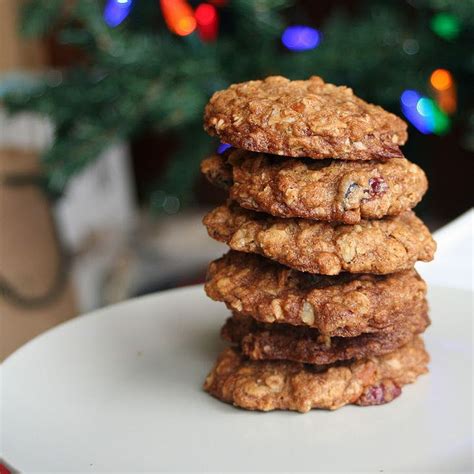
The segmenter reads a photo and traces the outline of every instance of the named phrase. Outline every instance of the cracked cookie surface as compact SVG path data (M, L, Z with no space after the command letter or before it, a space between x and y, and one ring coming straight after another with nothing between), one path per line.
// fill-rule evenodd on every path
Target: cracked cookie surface
M319 77L314 76L307 80L292 81L280 76L273 76L263 80L246 82L232 85L227 89L215 93L205 108L204 127L209 134L216 135L224 142L241 149L295 157L324 158L337 158L347 160L384 160L403 157L398 145L403 145L407 138L407 125L402 119L378 106L366 102L354 95L350 88L326 83Z
M211 237L228 245L234 250L262 255L292 268L305 272L329 275L336 275L342 272L386 274L409 269L419 260L424 261L432 260L436 246L428 229L412 211L407 211L399 216L377 220L364 220L356 225L346 225L291 218L278 218L244 209L233 203L229 203L213 210L205 216L203 221Z
M220 400L248 410L295 410L303 413L315 408L335 410L347 404L370 405L378 405L389 402L400 395L402 386L415 381L418 376L428 371L429 356L420 337L416 337L406 345L388 354L343 364L326 366L317 366L285 361L255 361L247 359L241 352L233 348L227 348L219 356L215 366L205 380L204 389L212 395Z
M233 149L222 155L214 155L204 160L201 165L201 170L213 184L229 189L230 198L245 208L285 218L292 217L356 224L362 219L377 219L387 216L397 215L414 207L421 199L427 189L427 180L423 171L416 165L405 159L391 160L387 162L355 162L328 160L319 162L297 159L286 159L265 154L260 154Z
M224 302L229 309L240 314L250 316L259 321L269 323L286 323L294 325L304 325L315 328L325 335L330 336L353 337L366 332L377 332L403 319L406 314L423 311L425 306L426 284L414 269L386 275L356 274L343 273L336 276L316 275L297 271L257 255L231 251L221 258L211 263L208 269L205 287L207 295L214 300Z
M407 315L402 321L379 332L364 334L354 337L324 337L316 329L285 324L272 324L260 323L247 316L234 315L227 320L221 331L222 338L239 346L243 354L253 360L287 360L297 362L320 365L329 364L340 361L353 359L357 360L369 357L382 355L391 352L408 343L416 335L424 332L430 323L427 313L427 304L423 311Z

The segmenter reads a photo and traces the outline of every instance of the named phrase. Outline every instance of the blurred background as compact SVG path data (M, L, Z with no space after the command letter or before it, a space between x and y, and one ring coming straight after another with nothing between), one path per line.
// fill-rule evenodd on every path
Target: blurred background
M199 161L220 145L202 131L202 110L211 94L229 84L276 74L302 79L316 74L333 83L350 85L359 96L404 117L410 124L410 140L403 150L409 159L425 168L432 187L416 211L433 231L471 207L474 114L472 96L474 2L451 0L363 1L349 0L210 0L206 2L178 0L0 0L0 318L2 338L0 359L45 329L81 313L138 295L202 281L207 261L223 253L223 247L209 239L200 221L205 211L224 199L223 193L210 187L199 174Z

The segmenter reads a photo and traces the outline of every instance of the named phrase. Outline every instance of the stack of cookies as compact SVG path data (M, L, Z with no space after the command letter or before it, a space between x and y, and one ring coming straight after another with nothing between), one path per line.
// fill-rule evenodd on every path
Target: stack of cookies
M287 409L306 412L313 408L336 409L346 404L377 405L396 399L404 386L426 372L429 358L420 335L429 325L425 283L413 268L416 261L431 261L436 246L427 228L412 211L427 190L427 177L419 167L405 159L399 148L407 139L406 124L393 114L357 98L349 88L330 85L317 76L305 81L291 81L282 77L270 77L264 80L237 84L215 94L207 105L204 118L206 131L230 146L225 152L211 156L202 162L202 171L211 182L228 190L230 200L203 218L210 236L232 248L226 255L210 264L206 284L207 296L225 303L232 313L222 329L222 336L233 345L223 351L205 382L205 390L221 400L251 410Z

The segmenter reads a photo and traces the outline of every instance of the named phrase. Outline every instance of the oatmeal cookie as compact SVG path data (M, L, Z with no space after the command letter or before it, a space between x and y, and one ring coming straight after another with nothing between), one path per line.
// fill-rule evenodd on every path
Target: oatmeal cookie
M401 394L401 386L414 382L419 375L426 373L429 356L420 337L415 337L412 341L400 348L386 355L345 363L326 366L306 365L297 362L281 361L255 361L247 359L240 351L232 348L225 349L220 355L215 366L204 382L204 389L213 396L223 401L245 409L267 411L278 409L283 410L295 410L303 413L315 408L335 410L347 404L370 405L378 405L389 402Z
M307 80L291 81L283 77L273 76L261 81L251 81L232 85L227 89L215 93L205 108L204 127L209 134L217 136L224 142L241 149L295 157L330 158L349 160L384 160L403 157L399 147L407 141L407 125L402 119L378 106L370 104L355 96L350 88L325 83L320 77L314 76Z
M245 208L270 214L277 217L294 217L356 224L362 219L377 219L387 216L397 215L414 207L426 192L428 184L424 172L416 165L405 159L391 160L383 163L374 161L354 162L327 160L317 162L298 159L283 159L278 157L232 149L222 156L214 155L203 162L201 166L202 171L212 183L229 189L230 198Z
M316 275L297 271L257 255L231 251L221 258L211 263L208 270L205 288L207 295L214 300L225 302L229 309L240 314L250 316L259 321L270 323L276 322L313 327L328 336L353 337L366 332L376 332L395 323L411 312L421 311L425 304L426 284L414 269L387 275L353 274L345 273L335 276Z
M436 245L425 225L410 211L380 220L364 220L355 226L292 218L277 218L244 209L235 204L230 203L215 209L206 215L203 221L211 237L228 245L234 250L260 254L292 268L305 272L329 275L336 275L342 272L386 274L412 268L416 261L430 261L433 257Z
M404 319L394 325L375 333L371 333L349 338L322 336L317 329L300 326L294 326L286 324L277 324L259 323L251 317L235 315L228 319L222 329L221 334L224 339L232 343L238 344L243 354L254 360L287 360L304 363L322 365L344 360L359 359L386 354L408 343L417 334L423 333L430 323L427 313L427 304L424 311L406 315Z

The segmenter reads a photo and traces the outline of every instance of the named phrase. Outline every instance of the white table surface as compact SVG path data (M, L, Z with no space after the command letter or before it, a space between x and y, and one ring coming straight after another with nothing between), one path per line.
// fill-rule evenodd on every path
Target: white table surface
M469 290L473 291L473 240L474 210L472 209L434 233L434 237L437 243L437 249L434 261L427 263L420 262L415 266L419 272L429 285L443 286L443 287Z

